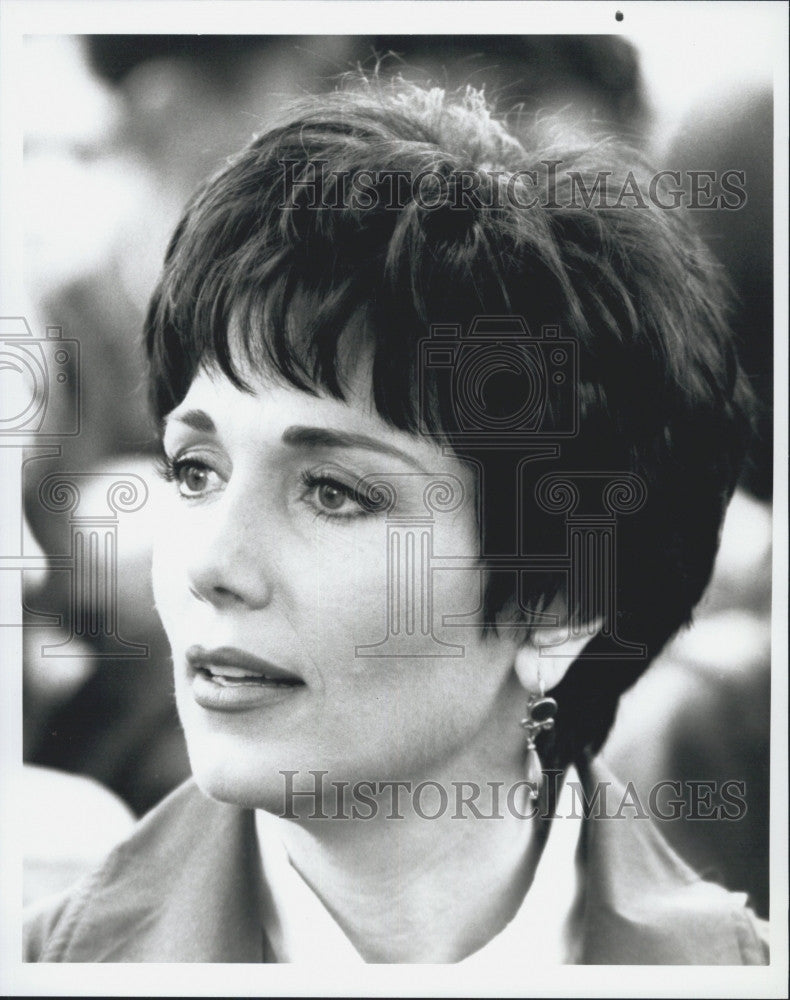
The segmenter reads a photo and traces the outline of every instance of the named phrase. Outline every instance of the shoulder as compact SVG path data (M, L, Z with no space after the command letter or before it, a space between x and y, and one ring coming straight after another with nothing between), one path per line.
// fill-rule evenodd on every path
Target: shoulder
M24 764L20 816L24 848L23 873L23 896L25 905L63 893L95 869L112 848L129 834L136 822L134 815L125 803L107 788L89 777L31 764Z
M584 856L586 879L584 909L586 963L594 964L766 964L768 960L768 926L748 908L745 894L730 891L713 882L705 880L674 851L649 817L635 814L612 813L593 814L585 819ZM625 794L625 788L599 759L592 763L585 779L589 792L596 783L604 783Z
M87 880L83 879L79 884L67 890L42 898L27 906L24 912L23 943L23 962L38 962L46 951L47 943L51 941L61 923L64 912L70 903L85 892L84 884Z
M90 911L101 901L105 903L103 917L106 926L113 926L122 912L130 913L134 908L134 898L153 890L158 881L164 892L168 872L177 864L177 857L201 828L200 820L207 802L191 780L177 789L133 827L130 833L116 845L96 868L67 890L38 901L26 908L23 938L23 960L30 962L61 961L83 926L90 922L94 932L101 929L101 924L91 917ZM96 950L101 951L101 932L95 938Z

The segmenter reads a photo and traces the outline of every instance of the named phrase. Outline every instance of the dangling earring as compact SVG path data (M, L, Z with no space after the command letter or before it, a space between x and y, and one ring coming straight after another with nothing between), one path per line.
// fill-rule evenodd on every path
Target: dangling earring
M534 801L538 798L540 785L543 777L542 765L534 741L541 731L546 731L553 728L558 707L554 698L545 696L543 680L538 674L540 693L531 695L527 703L526 716L520 723L526 733L527 747L525 774L525 779L529 786L529 798Z

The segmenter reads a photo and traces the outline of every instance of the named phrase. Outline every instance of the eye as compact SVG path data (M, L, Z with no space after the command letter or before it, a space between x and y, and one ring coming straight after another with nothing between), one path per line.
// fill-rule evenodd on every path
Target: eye
M210 484L210 470L204 465L192 462L186 462L178 466L176 478L181 491L185 495L196 495L207 491Z
M366 501L366 497L356 490L354 486L326 473L320 474L305 472L302 476L304 487L303 498L318 516L329 517L339 520L345 520L367 515L373 512L372 504Z
M166 457L162 461L160 471L166 480L177 484L179 494L186 499L196 498L211 492L220 487L221 481L219 475L206 463L194 458L170 459Z
M318 486L316 494L319 503L326 509L334 512L342 508L346 502L350 499L348 494L343 488L329 481L325 481Z

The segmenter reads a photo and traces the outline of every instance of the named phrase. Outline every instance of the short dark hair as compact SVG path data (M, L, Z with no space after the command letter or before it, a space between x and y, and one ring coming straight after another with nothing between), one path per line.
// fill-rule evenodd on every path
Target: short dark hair
M647 502L619 523L615 557L617 634L647 647L647 658L577 661L556 690L561 711L550 754L560 763L597 749L610 727L618 697L679 627L688 622L712 571L724 511L734 488L745 444L745 391L726 322L724 283L681 211L663 210L648 199L604 208L577 196L605 172L612 187L627 181L647 192L651 172L640 156L609 139L581 149L516 137L473 89L456 94L378 79L301 103L288 120L257 137L194 195L174 235L145 321L153 403L160 418L182 400L201 362L215 362L238 388L247 388L233 364L228 330L233 317L251 361L273 369L297 388L344 398L341 338L361 313L372 348L374 404L382 417L403 430L457 431L457 410L437 381L422 400L417 390L420 344L435 323L468 326L483 313L523 317L533 333L551 324L578 344L578 432L565 440L550 470L629 472L642 478ZM487 491L480 524L485 553L499 550L503 518L492 498L514 488L511 456L504 467L486 467ZM487 619L503 612L514 600L513 575L493 573L484 595ZM532 577L521 609L541 607L563 590L563 576L548 572ZM568 397L549 379L542 430L549 433L567 418ZM393 171L430 178L424 188L393 202ZM342 179L367 172L369 198L347 198ZM291 322L297 299L310 302L308 327ZM531 508L528 516L552 532L549 516ZM539 462L527 466L537 479L548 467ZM322 170L323 188L316 189L316 166Z

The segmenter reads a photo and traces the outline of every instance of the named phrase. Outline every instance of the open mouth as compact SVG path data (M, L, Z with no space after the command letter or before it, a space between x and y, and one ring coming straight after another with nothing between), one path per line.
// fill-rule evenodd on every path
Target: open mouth
M212 665L196 667L198 671L215 683L224 687L255 686L293 687L303 685L303 681L292 681L280 680L266 674L258 674L249 672L240 667Z
M202 678L219 687L226 688L279 688L284 689L304 687L305 683L300 677L293 673L245 651L232 647L222 647L214 649L206 649L198 644L189 648L186 653L186 659L193 678Z

